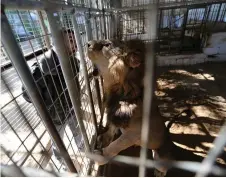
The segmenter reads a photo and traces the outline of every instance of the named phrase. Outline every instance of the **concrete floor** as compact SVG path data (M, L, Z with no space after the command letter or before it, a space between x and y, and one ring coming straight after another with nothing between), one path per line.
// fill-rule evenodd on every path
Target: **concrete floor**
M217 137L218 133L226 118L226 75L225 71L226 67L226 62L216 63L201 64L185 67L162 67L157 69L157 87L155 93L159 101L159 105L160 113L165 117L165 121L171 121L171 128L170 126L171 137L175 144L173 154L176 160L191 161L201 162L206 156L210 148L213 147L213 140ZM138 176L138 167L130 166L126 164L116 163L112 162L104 166L101 166L99 170L99 175L109 177L134 177ZM173 168L169 170L166 176L173 177L177 177L194 176L194 173ZM140 147L135 147L133 146L121 152L120 155L139 157ZM216 164L226 169L226 147L216 160ZM193 116L180 116L173 121L171 119L185 109L189 109L193 112ZM148 169L147 176L153 176L153 169ZM149 158L152 159L151 151L149 151Z

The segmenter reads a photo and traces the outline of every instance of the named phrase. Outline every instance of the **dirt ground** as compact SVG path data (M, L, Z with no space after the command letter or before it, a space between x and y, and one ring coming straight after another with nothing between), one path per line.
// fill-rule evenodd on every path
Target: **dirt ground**
M213 141L217 136L220 128L226 120L226 63L210 63L206 64L202 64L184 67L161 67L156 70L157 76L157 89L155 93L159 102L159 108L161 113L169 123L171 136L176 146L174 153L176 160L196 161L201 162L206 155L208 151L213 145ZM124 164L110 163L102 169L100 169L100 174L107 176L138 176L138 168ZM194 173L173 168L167 174L167 176L194 176ZM130 148L121 152L120 155L139 156L139 147L130 147ZM216 164L226 169L226 147L220 156L216 159ZM149 169L146 176L153 176L153 170ZM188 109L186 113L181 113L182 111ZM149 156L151 159L151 152L149 152Z

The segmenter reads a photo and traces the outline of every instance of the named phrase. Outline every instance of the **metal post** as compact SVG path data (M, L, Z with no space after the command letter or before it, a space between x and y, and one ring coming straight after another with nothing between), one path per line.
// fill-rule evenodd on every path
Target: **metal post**
M41 28L44 33L44 39L48 50L49 48L50 50L51 46L49 36L47 35L48 33L48 31L45 25L42 13L41 11L37 11L38 13L39 20L41 27Z
M187 22L189 9L187 8L185 12L183 22L181 34L181 45L179 51L180 49L180 53L183 48L183 46L185 34Z
M91 25L90 23L91 17L90 13L86 15L85 18L86 18L85 20L85 24L87 41L89 41L93 39ZM101 113L102 104L101 106L101 99L100 88L98 79L94 79L96 92L97 95L98 105ZM89 96L92 100L92 96L93 95ZM78 41L77 38L76 36L76 41ZM85 53L82 50L83 54ZM80 59L82 60L85 58ZM89 83L88 84L89 86ZM95 115L95 112L94 113Z
M222 8L222 13L219 21L222 22L224 19L226 12L226 6L224 6L223 10Z
M78 25L75 17L75 14L73 14L72 17L72 21L74 28L76 41L78 49L80 55L81 61L80 60L82 67L82 72L84 76L86 87L88 94L89 101L91 109L92 116L94 124L94 126L97 134L97 121L94 107L94 103L93 101L91 89L89 83L87 68L85 61L85 58L82 46L81 38L80 37Z
M203 16L202 22L200 27L201 29L202 39L202 43L200 47L203 48L205 44L206 38L206 22L208 22L209 12L210 14L211 8L210 6L206 6L204 13L204 18Z
M97 18L95 16L94 18L94 22L95 32L96 40L100 39L99 38L98 33L97 21L96 23Z
M221 3L218 9L217 16L216 14L216 19L214 23L214 28L215 26L218 21L219 16L221 9L223 3Z
M105 1L101 0L102 8L102 19L104 30L104 38L107 39L107 33L106 24L105 15L104 6L104 2Z
M83 6L77 5L72 5L71 3L65 4L55 1L49 1L41 0L37 1L19 0L1 0L1 4L4 4L7 9L25 10L44 10L49 8L52 9L64 11L72 10L75 8L79 11L83 12L89 10L96 12L101 12L101 10L94 8L84 7L84 3L84 0L81 3Z
M31 97L32 101L40 115L51 137L55 143L61 154L64 159L67 166L71 172L77 172L77 171L67 151L65 146L58 133L54 125L43 100L42 99L31 74L28 66L24 58L21 50L18 45L16 40L14 37L13 33L3 9L2 8L1 19L1 40L14 66L23 82L24 86L25 85L28 92Z
M152 39L150 45L147 45L145 59L145 64L146 62L145 68L144 87L143 116L142 122L141 137L141 143L142 147L140 153L140 157L139 176L141 177L145 177L146 168L145 164L147 160L147 149L149 134L149 129L151 121L150 122L151 114L152 99L153 91L153 82L155 54L154 51L154 44L156 39L157 33L157 13L158 9L156 4L149 4L152 8L151 10L147 10L147 31L148 39Z
M158 46L157 44L158 47L158 51L157 51L160 55L161 46L161 42L160 44L161 38L161 34L162 20L163 22L162 16L163 10L160 9L159 11L160 15L159 13L158 26L158 36L157 34L158 42Z
M87 152L91 152L90 151L89 143L85 127L84 128L83 118L82 120L81 110L80 105L81 107L80 98L80 93L78 89L78 86L76 86L76 82L73 79L73 72L72 72L68 54L65 46L64 43L63 35L59 24L61 24L60 19L57 12L53 10L46 10L46 13L49 21L51 33L52 33L53 42L56 49L56 52L59 58L60 64L61 66L68 90L76 116L79 125L86 149Z
M88 13L89 14L85 13L85 26L87 41L88 41L92 39L92 32L90 20L91 19L91 15L92 14Z
M110 24L111 25L113 26L111 27L110 28L111 32L110 36L111 35L110 37L116 38L117 36L117 32L119 31L120 25L120 21L118 13L114 13L112 14L111 15L112 20ZM121 1L119 0L111 0L110 3L111 7L116 8L121 8Z

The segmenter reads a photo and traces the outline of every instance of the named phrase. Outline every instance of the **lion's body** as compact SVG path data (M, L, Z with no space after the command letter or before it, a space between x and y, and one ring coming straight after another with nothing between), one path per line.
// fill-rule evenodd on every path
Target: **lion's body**
M143 89L144 67L144 57L145 47L141 41L137 40L138 41L132 41L126 42L121 46L115 46L113 42L109 41L91 41L89 45L88 56L98 68L104 80L105 104L109 126L108 131L102 135L103 147L103 156L112 157L116 156L121 151L133 145L141 145L141 130L143 107ZM170 159L170 151L173 145L169 138L169 134L165 126L164 121L158 110L157 104L153 101L151 112L148 148L153 150L155 159ZM120 137L112 142L115 131L118 127L122 133ZM166 169L163 167L156 168L164 174L166 173ZM139 46L135 45L139 43ZM103 162L98 164L104 164Z

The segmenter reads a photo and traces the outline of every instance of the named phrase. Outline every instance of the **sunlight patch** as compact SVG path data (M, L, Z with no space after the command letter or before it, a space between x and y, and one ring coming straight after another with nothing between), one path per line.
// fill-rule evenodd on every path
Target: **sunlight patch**
M201 80L210 80L214 81L216 79L210 74L206 73L200 74L201 73L197 74L194 74L184 70L179 69L177 70L171 70L168 72L173 73L180 74L191 77Z

